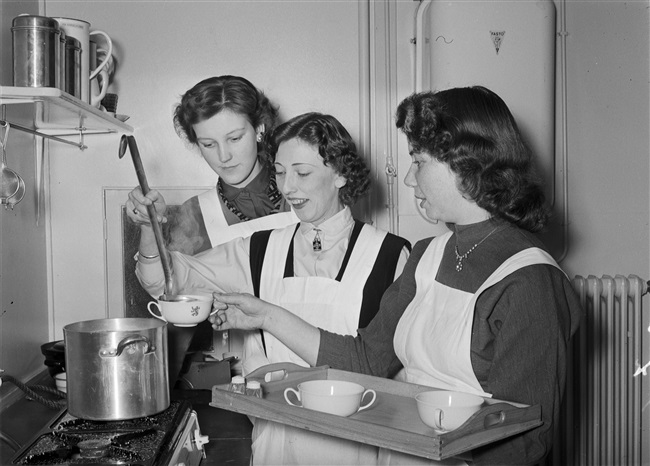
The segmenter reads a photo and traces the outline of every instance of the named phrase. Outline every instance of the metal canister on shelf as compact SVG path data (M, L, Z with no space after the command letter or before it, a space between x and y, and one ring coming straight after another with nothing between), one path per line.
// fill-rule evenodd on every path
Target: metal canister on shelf
M66 36L65 32L60 29L59 44L59 88L65 92L66 73L65 58Z
M60 31L58 22L52 18L32 15L21 15L14 18L12 23L13 63L14 86L21 87L50 87L61 88L61 54Z
M77 98L81 99L81 81L82 77L81 70L81 42L73 37L71 36L66 37L65 54L64 53L65 61L65 80L63 88L64 91Z

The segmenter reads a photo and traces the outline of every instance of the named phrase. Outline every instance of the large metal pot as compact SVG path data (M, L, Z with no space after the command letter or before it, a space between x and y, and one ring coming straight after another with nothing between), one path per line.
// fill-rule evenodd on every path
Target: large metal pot
M66 350L67 394L68 412L72 415L87 420L123 420L153 415L167 409L170 403L169 393L166 324L156 319L140 318L116 318L84 321L65 326L63 330Z

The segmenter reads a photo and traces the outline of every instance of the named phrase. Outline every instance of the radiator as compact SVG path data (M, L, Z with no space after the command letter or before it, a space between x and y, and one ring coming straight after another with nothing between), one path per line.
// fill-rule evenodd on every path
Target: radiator
M605 275L601 277L590 276L586 278L577 275L572 282L586 312L586 316L572 342L569 352L569 362L561 426L559 426L550 460L556 465L641 465L641 420L642 384L649 356L642 354L642 343L645 330L642 317L642 297L648 290L647 282L634 275L609 277Z

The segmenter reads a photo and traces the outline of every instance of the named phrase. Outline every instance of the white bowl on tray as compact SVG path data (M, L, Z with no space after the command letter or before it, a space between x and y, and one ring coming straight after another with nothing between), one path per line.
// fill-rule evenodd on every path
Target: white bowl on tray
M371 389L366 389L362 386L352 382L337 380L311 380L299 384L297 390L290 387L285 389L284 396L288 404L330 414L346 417L368 408L373 405L376 399L376 392ZM300 404L296 404L290 400L289 393L293 393ZM369 393L373 397L362 406L362 402Z
M418 413L422 421L428 426L438 431L445 432L455 430L467 421L472 415L480 410L484 402L483 398L479 396L462 392L438 390L419 392L415 397Z

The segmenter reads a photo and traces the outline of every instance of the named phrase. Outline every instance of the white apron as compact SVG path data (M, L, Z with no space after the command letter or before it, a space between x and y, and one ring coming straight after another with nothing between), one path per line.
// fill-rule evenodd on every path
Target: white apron
M296 224L300 221L292 209L288 212L280 212L273 214L230 225L227 222L222 208L222 204L216 187L211 190L205 192L198 195L198 199L207 233L212 247L222 244L237 238L244 238L249 236L258 231L283 228L288 225Z
M372 270L386 233L365 225L360 233L340 282L334 279L319 277L283 277L286 259L290 243L295 231L293 227L272 231L262 268L260 287L260 297L264 300L279 304L313 325L340 334L355 335L357 331L365 283ZM252 435L253 464L290 464L303 465L323 463L330 464L362 464L375 463L377 448L259 419L256 419ZM267 353L265 358L259 332L245 336L244 355L244 373L248 373L263 364L289 361L302 366L309 366L306 362L269 333L263 334Z
M451 288L441 284L435 280L446 244L453 233L450 232L432 241L419 262L415 274L417 294L406 309L397 326L394 338L395 352L404 365L406 381L448 390L462 391L488 397L493 395L484 392L474 373L471 362L471 337L475 304L482 292L517 270L528 265L547 264L558 266L549 254L538 248L530 248L522 251L505 261L482 285L474 294ZM440 464L442 463L381 449L380 454L380 464ZM442 464L467 464L463 461L451 459Z

